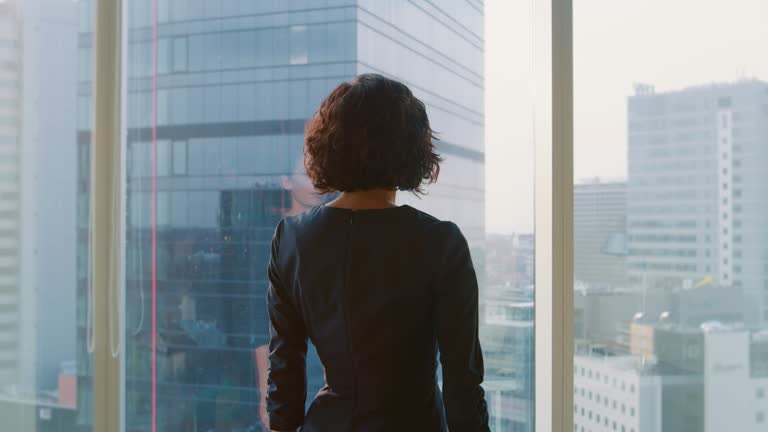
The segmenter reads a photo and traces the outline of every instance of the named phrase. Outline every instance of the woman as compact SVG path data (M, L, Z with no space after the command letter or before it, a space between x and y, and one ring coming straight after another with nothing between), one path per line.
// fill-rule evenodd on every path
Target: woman
M441 221L408 205L395 206L396 190L422 193L422 184L438 180L440 158L436 153L425 107L404 84L370 73L338 86L323 102L307 126L304 155L308 175L318 192L342 191L337 199L296 216L284 217L275 229L269 266L268 310L270 321L270 343L267 406L272 431L330 432L357 431L488 431L488 415L482 387L483 361L478 336L478 286L467 243L455 223ZM313 341L325 369L327 385L317 394L305 416L306 387L305 358L308 340ZM436 370L438 348L443 371L442 392L438 385Z

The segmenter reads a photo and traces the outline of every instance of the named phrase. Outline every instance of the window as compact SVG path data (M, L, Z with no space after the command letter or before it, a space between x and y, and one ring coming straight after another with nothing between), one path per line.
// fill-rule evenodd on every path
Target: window
M765 289L768 228L766 217L768 173L758 167L768 166L768 154L760 143L768 142L768 118L762 115L768 81L768 62L746 58L763 50L757 39L768 40L768 30L755 23L748 24L751 14L768 12L765 6L744 0L708 5L686 0L671 5L663 0L650 0L641 8L611 7L605 2L574 1L574 165L574 334L574 362L601 365L591 369L618 377L618 384L611 381L611 403L603 411L618 414L610 429L624 432L656 428L662 431L719 429L710 410L732 405L728 416L750 420L765 409L754 404L736 404L725 395L703 401L700 382L707 381L707 399L715 392L708 380L712 367L740 364L747 380L727 381L732 388L725 393L753 394L756 401L765 401L756 373L766 350L763 335L768 327L768 293ZM745 62L765 72L748 81L713 71ZM698 14L729 25L687 25L683 35L675 27L693 8ZM714 41L705 57L689 46L703 36ZM665 124L665 138L650 146L651 124ZM607 84L600 72L620 65ZM744 57L732 55L731 43L738 45ZM652 82L636 83L643 75L652 77ZM609 194L614 200L605 203L598 198ZM737 27L749 40L733 35ZM664 6L663 17L651 11ZM691 235L693 247L680 238ZM607 150L604 142L621 143ZM677 224L691 220L696 224L684 227ZM682 107L696 107L681 114Z
M264 430L259 410L265 409L259 379L264 378L268 339L265 268L274 227L283 216L298 213L335 198L316 194L303 169L304 125L330 90L360 73L377 72L404 80L425 104L433 127L441 133L439 149L446 162L434 194L421 199L399 193L398 202L428 209L437 217L454 220L468 237L483 295L480 335L485 356L486 390L494 430L534 431L534 256L533 201L508 211L506 186L513 185L520 197L533 195L532 160L512 162L522 152L533 154L532 128L508 129L510 102L529 88L524 67L517 73L521 83L509 85L509 61L519 62L519 51L509 50L509 22L517 22L522 42L531 38L530 14L516 13L524 5L504 6L473 1L423 7L400 1L388 5L347 3L315 5L310 2L209 2L161 1L157 18L153 0L128 1L124 44L129 54L123 70L126 82L126 145L140 169L132 169L125 185L131 223L126 230L126 254L134 258L137 271L126 274L123 310L129 331L125 333L124 429L142 431ZM311 346L308 355L308 402L325 383L318 352ZM530 102L520 99L513 110L520 119L532 118ZM159 39L156 78L153 61L155 25ZM153 123L154 85L157 91L157 124ZM510 148L505 142L529 143Z
M187 143L184 141L174 141L172 145L173 161L173 175L185 175L187 172Z
M47 4L32 0L18 1L0 1L0 406L1 430L22 431L52 428L62 432L88 431L92 427L95 408L93 386L94 296L88 269L90 221L90 203L84 200L91 191L90 148L87 132L93 110L92 97L78 97L78 88L90 88L93 58L83 54L83 47L92 45L93 2L88 1Z
M187 70L187 61L188 57L187 46L187 37L179 37L173 39L173 72L183 72Z
M442 139L437 147L446 159L440 184L422 201L406 195L400 199L457 222L469 239L481 286L481 336L486 356L486 384L493 430L531 431L534 423L534 320L577 328L575 359L590 366L589 376L611 388L606 372L636 383L637 418L673 413L663 423L699 430L712 429L702 408L727 405L729 392L710 392L722 399L681 407L676 403L702 393L692 389L660 389L658 371L685 371L688 382L697 382L703 367L695 353L748 352L741 363L760 371L760 342L768 320L764 210L765 161L766 65L761 53L768 29L754 21L768 12L760 1L705 2L652 0L641 8L614 6L599 2L550 2L465 1L415 5L410 2L337 2L318 6L303 2L123 1L119 15L98 11L124 25L123 39L107 45L95 39L94 0L61 2L53 10L38 0L0 0L0 361L0 397L25 425L62 432L93 431L95 418L119 408L125 431L260 430L261 398L255 354L264 343L263 268L271 229L283 214L295 210L295 188L306 184L300 166L303 125L325 94L338 83L366 70L398 76L421 96ZM91 230L89 214L125 204L109 235L126 269L118 304L99 309L91 301L114 287L88 284L93 267L90 243L104 238ZM125 194L105 203L91 202L90 187L104 180L104 166L95 165L91 179L93 119L102 117L105 106L122 117L120 160L108 161L127 170L118 183ZM550 254L566 259L574 251L575 322L564 325L544 307L534 315L533 298L549 291L550 272L539 264ZM534 233L533 203L566 203L574 191L574 245L567 229ZM690 244L726 232L737 251L727 257L691 253ZM541 37L532 17L551 6L557 19L573 19L575 26L557 25ZM120 389L102 385L94 373L113 361L121 364ZM728 222L725 211L738 213L734 228L681 226L690 217ZM732 416L764 422L764 413L747 404L735 407ZM310 350L310 385L320 384L317 354ZM109 344L91 344L93 328L110 330ZM121 59L123 83L106 73L110 60ZM548 240L550 233L563 250L535 249L536 238ZM572 165L577 183L574 190L557 182ZM550 54L541 48L557 48L544 71L531 59ZM537 189L533 185L534 153L538 167L567 167L554 173L537 171ZM731 283L724 261L737 273L736 291L720 292ZM755 71L754 80L727 75L738 69ZM730 182L717 181L717 174L732 175L737 185L730 199ZM569 212L554 205L552 220L568 220ZM710 339L713 320L730 330ZM625 91L644 76L653 78L628 96ZM645 332L653 332L653 346L637 346ZM659 407L647 408L643 402L660 393ZM574 156L568 146L570 119L574 127ZM111 95L93 94L98 88L124 89ZM94 88L94 70L107 85ZM737 160L718 146L732 144ZM573 77L574 110L567 102ZM558 186L544 197L548 178ZM24 427L4 418L9 431ZM556 141L552 155L538 151ZM570 403L570 388L556 394ZM540 80L548 80L550 94L541 91ZM659 322L657 313L676 310Z
M290 56L289 63L293 65L300 64L306 64L308 60L307 45L307 27L303 25L299 25L290 27Z

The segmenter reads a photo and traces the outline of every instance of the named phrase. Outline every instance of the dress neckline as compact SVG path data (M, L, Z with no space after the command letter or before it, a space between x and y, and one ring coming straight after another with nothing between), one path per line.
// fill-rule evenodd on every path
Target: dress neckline
M334 211L348 212L361 213L381 213L394 211L408 208L412 208L409 205L405 204L397 206L391 207L378 208L366 209L353 209L349 208L332 206L322 204L318 206L321 208L330 209Z

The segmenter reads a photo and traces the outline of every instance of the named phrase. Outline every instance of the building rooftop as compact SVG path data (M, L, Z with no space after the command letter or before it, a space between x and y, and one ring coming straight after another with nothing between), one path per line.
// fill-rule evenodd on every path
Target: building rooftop
M639 83L635 84L635 93L631 96L635 97L654 96L671 94L696 91L708 91L731 88L738 86L768 85L768 82L760 80L755 77L743 77L733 81L721 82L713 82L688 86L678 89L670 89L665 91L657 92L654 85L643 83Z
M575 186L605 185L625 185L627 180L626 178L622 177L591 177L579 179L575 182Z
M583 353L579 352L575 356L576 361L586 362L593 365L599 365L603 371L608 370L612 370L618 372L631 372L640 375L657 375L657 362L655 357L629 354L616 355L604 354L599 354L592 352Z

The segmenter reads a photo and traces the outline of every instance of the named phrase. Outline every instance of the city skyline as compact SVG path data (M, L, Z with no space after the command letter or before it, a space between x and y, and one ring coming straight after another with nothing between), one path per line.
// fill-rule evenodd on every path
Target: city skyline
M731 83L743 78L768 79L768 57L759 55L768 39L768 27L762 24L761 17L768 16L768 3L761 0L736 0L726 3L689 0L668 1L598 0L574 2L574 178L576 182L590 178L627 178L626 104L637 83L654 85L658 93L717 82ZM486 168L487 172L486 223L487 231L496 233L533 232L533 148L532 115L534 72L531 67L533 52L533 2L507 2L503 0L488 0L486 4ZM647 31L650 22L654 31Z

